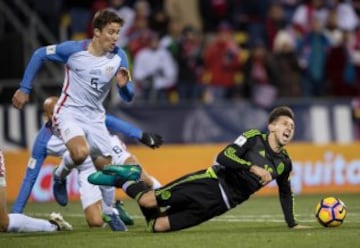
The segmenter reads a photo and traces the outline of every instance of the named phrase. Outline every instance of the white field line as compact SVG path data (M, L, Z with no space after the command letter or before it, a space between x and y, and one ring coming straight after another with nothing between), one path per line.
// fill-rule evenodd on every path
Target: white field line
M226 215L214 218L209 221L222 222L256 222L283 223L284 219L283 215L277 214L273 215ZM303 223L311 223L316 222L315 218L311 215L296 215L298 220ZM360 223L360 213L352 213L347 215L346 222L356 223ZM68 213L64 214L65 217L80 218L84 218L84 214L74 213ZM50 214L40 213L27 213L27 215L35 217L47 218ZM131 215L135 219L143 219L143 216L137 215Z

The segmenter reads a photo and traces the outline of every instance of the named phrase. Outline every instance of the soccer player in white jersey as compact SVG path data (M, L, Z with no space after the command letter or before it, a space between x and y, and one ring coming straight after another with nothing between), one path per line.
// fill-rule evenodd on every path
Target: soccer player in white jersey
M6 185L5 170L5 166L4 155L0 149L0 232L53 232L61 230L72 230L72 226L66 221L63 218L59 213L51 213L49 220L34 218L27 216L23 214L15 213L8 214L6 207Z
M126 212L120 204L116 209L119 213L120 221L117 215L113 210L114 192L115 188L111 187L96 186L88 182L87 177L96 171L89 156L83 164L77 167L80 198L86 220L89 227L103 227L104 221L110 226L113 231L124 231L128 228L123 224L129 225L133 224L133 220ZM66 151L66 147L63 141L55 134L52 124L53 109L59 97L52 96L45 99L43 106L44 116L46 121L35 137L27 169L17 197L12 209L12 213L22 213L30 195L43 163L47 156L61 157ZM156 134L143 132L142 130L122 120L110 115L106 115L106 127L113 131L138 140L151 148L158 148L162 143L162 137ZM116 135L111 136L111 142L113 154L113 160L118 164L134 163L139 164L137 160L132 154L128 152L125 145ZM160 188L160 183L143 169L143 174L142 178L150 188Z
M93 28L93 36L91 40L73 41L67 41L59 44L42 47L36 50L27 66L19 88L15 93L12 99L13 106L21 110L28 101L32 86L32 82L44 60L59 62L65 64L65 78L61 95L54 110L53 122L60 134L67 148L68 152L64 154L62 163L55 172L55 176L64 179L69 170L82 164L89 155L97 169L101 169L112 162L111 152L110 137L105 125L105 110L102 103L110 90L113 80L117 84L119 93L123 100L131 101L134 94L133 86L128 68L128 61L125 52L116 46L116 43L120 29L124 21L115 13L107 9L96 12L92 22ZM59 199L67 195L66 188L63 184L59 184L54 193Z

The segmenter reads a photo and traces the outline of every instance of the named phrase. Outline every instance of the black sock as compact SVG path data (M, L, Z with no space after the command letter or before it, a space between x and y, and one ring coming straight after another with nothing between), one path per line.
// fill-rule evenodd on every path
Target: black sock
M122 185L124 186L123 189L127 194L127 195L136 200L138 200L141 196L143 194L150 190L149 186L148 186L142 181L137 182L133 181L129 181ZM129 185L126 185L127 184Z
M150 187L146 185L143 181L142 181L135 183L135 182L131 184L129 182L129 186L125 189L127 194L128 195L136 200L140 199L140 198L142 195L150 190ZM159 215L160 211L161 210L157 207L153 208L146 208L139 205L140 208L147 222L148 222L153 219L154 219Z

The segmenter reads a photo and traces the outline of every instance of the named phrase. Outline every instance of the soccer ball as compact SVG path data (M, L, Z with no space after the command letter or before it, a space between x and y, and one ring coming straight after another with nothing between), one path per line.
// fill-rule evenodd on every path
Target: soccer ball
M321 200L317 205L315 209L315 216L319 223L325 227L337 227L341 225L346 217L347 211L345 204L339 199L334 197L326 197Z

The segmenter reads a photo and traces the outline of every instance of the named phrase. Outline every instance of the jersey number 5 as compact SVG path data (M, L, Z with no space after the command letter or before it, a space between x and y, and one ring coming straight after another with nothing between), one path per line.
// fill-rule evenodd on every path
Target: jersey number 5
M98 90L98 86L99 78L91 78L91 87L97 90Z

